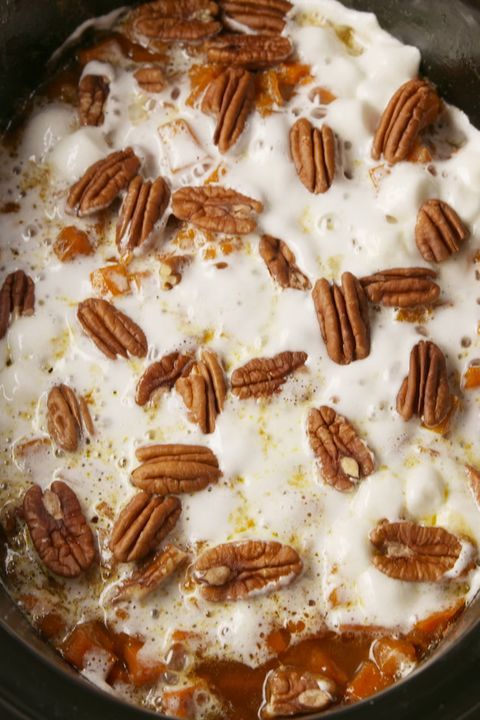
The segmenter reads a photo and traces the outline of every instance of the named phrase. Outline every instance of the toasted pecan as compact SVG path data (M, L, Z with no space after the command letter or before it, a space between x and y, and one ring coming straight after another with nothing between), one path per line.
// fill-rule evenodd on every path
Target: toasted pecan
M29 316L34 313L35 301L35 286L31 277L26 274L23 270L18 270L9 274L5 279L0 290L0 340L4 337L8 329L11 317L21 316Z
M279 391L290 375L305 364L308 357L305 352L297 351L284 351L270 358L254 358L241 367L233 371L231 378L232 393L241 399L251 398L268 397Z
M286 26L286 14L292 9L293 5L286 0L219 0L223 22L234 30L238 29L236 23L243 25L253 31L268 34L280 34Z
M146 562L118 586L112 599L113 604L121 601L142 600L167 582L167 581L181 566L185 564L188 558L188 554L178 547L172 544L168 544L162 549L150 560Z
M295 256L285 241L274 237L270 235L262 235L259 245L259 251L261 256L265 262L272 277L282 288L291 288L301 290L307 290L311 288L311 283L307 276L301 271L297 265Z
M116 359L117 354L127 359L128 354L138 357L143 357L147 354L148 342L141 328L130 318L105 299L89 298L79 303L77 311L77 317L84 330L103 353L111 359Z
M175 386L189 412L190 421L197 423L204 434L212 433L215 429L216 419L223 409L226 393L226 380L221 362L215 352L203 350L199 359L188 366L186 372L176 381Z
M131 251L147 242L153 232L155 225L163 216L167 208L170 198L170 189L163 177L159 177L154 180L143 180L140 176L136 176L131 182L122 204L116 230L116 242L118 248Z
M335 682L322 673L314 673L294 667L281 665L267 674L264 687L264 701L259 711L260 720L269 720L273 718L283 718L295 715L318 712L323 710L334 702L338 693Z
M165 89L167 82L163 70L157 66L143 66L136 70L133 75L139 86L145 91L151 93L160 93Z
M67 451L76 451L78 443L84 429L91 435L95 434L93 423L86 401L83 397L78 398L73 389L63 383L50 389L47 401L47 421L49 434L58 446Z
M379 271L371 275L360 278L360 282L365 290L369 300L373 303L391 307L403 308L434 303L440 295L440 286L434 281L437 277L437 273L429 268L412 267L408 268L395 268Z
M103 124L104 120L104 107L108 97L109 91L109 83L107 78L99 75L88 74L83 76L80 81L78 90L79 108L79 116L81 125L95 126L99 126Z
M255 231L256 223L252 213L260 213L263 209L262 203L231 189L220 186L209 185L200 187L186 187L178 189L172 196L172 212L178 219L187 221L205 230L229 234L245 234Z
M307 118L300 118L295 122L290 131L290 149L298 177L309 192L316 194L325 193L330 187L333 181L335 173L335 137L330 127L324 124L321 128L315 128Z
M161 388L173 388L177 379L181 376L187 366L192 362L193 358L191 354L182 354L178 352L174 352L163 356L160 360L149 365L140 378L137 384L135 400L137 404L143 406L150 400L155 392Z
M253 108L255 92L255 84L253 74L243 68L229 67L216 78L212 80L207 89L202 102L201 108L204 113L212 114L218 119L214 134L214 144L218 146L221 153L227 152L237 141L244 129L248 116Z
M469 232L453 208L445 202L437 199L430 199L424 203L418 212L415 231L416 244L424 259L430 262L442 262L461 249L461 245L469 237Z
M293 51L293 46L289 38L278 35L248 35L224 34L205 42L208 62L224 65L239 65L254 69L259 69L285 61L290 57Z
M142 464L132 472L132 483L137 487L150 493L161 495L196 492L217 481L222 474L215 454L208 448L203 446L179 444L159 444L137 448L136 457Z

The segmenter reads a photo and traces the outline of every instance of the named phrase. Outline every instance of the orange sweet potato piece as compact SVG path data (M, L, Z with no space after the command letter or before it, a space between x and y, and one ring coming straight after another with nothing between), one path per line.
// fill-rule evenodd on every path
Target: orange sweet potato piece
M346 688L345 697L346 701L353 702L372 696L392 683L392 679L385 676L381 672L371 660L364 661L359 669Z
M480 365L473 365L468 367L463 378L463 387L466 389L474 389L480 387Z
M277 655L287 649L290 643L291 636L289 631L284 628L279 628L271 631L268 635L266 639L267 644L270 649Z
M86 655L92 652L96 649L101 649L107 652L111 656L112 664L117 660L114 650L114 639L106 627L100 621L91 621L77 625L63 643L60 649L65 659L74 666L79 669L83 669Z
M153 684L166 669L166 665L162 663L149 664L137 656L145 642L133 637L125 636L122 649L122 657L127 668L129 680L137 687Z
M162 698L162 710L168 715L177 718L185 718L188 720L192 720L195 718L196 710L195 696L198 689L196 686L190 686L172 690L164 691Z
M37 624L39 630L47 639L51 639L62 634L65 630L65 622L61 616L57 613L53 611L48 613L38 620Z
M413 644L405 640L391 637L384 637L374 641L372 645L372 655L378 667L383 674L394 679L402 676L403 672L408 668L416 664L417 657L415 648Z
M93 288L102 295L107 295L116 296L128 294L131 292L129 275L124 264L117 263L97 269L90 274L90 280Z
M430 645L440 640L443 636L451 624L458 616L462 611L464 607L464 601L460 600L456 604L445 610L434 613L416 623L412 631L408 634L407 639L423 650L427 649Z
M53 249L58 259L65 263L73 260L79 255L89 255L93 253L94 249L91 244L87 233L74 226L67 226L60 231L54 244Z

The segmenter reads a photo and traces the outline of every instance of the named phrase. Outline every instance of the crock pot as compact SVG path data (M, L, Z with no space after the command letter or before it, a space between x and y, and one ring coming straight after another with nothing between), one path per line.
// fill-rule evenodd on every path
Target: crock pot
M13 603L0 583L0 718L31 720L132 720L164 717L134 707L95 687L70 668L54 651L39 638ZM476 126L480 128L480 42L480 0L343 0L344 4L356 9L375 12L382 26L404 42L419 47L423 58L423 70L437 85L442 96L465 111ZM480 598L463 615L446 640L434 655L409 677L371 699L350 707L334 709L320 715L301 716L307 720L320 717L332 720L405 720L472 720L480 717ZM0 125L4 128L43 76L48 57L84 19L110 11L124 3L113 0L0 0Z

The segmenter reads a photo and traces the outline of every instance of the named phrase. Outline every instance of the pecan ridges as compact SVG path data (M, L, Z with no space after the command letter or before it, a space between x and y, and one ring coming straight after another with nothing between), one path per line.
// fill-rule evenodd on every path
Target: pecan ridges
M178 0L174 2L170 0L160 0L156 2L144 4L129 14L127 22L127 29L129 33L135 40L148 45L149 41L176 41L193 42L203 40L217 34L221 29L221 24L213 19L219 10L217 4L208 0Z
M84 75L80 81L78 90L79 108L79 116L81 125L88 126L99 126L103 124L104 120L104 108L109 92L109 84L107 79L98 75Z
M160 360L153 363L144 371L137 384L135 401L138 405L143 406L150 400L152 396L158 389L163 388L171 389L177 380L185 370L188 364L192 363L192 356L188 354L182 354L178 352L173 352L162 357Z
M293 6L288 0L220 0L220 6L224 23L228 26L231 25L229 21L233 20L255 31L270 34L280 34L284 29L286 22L285 16Z
M161 495L196 492L217 481L222 474L215 454L208 447L193 445L174 444L152 445L136 449L136 457L142 464L132 472L132 484L150 493Z
M291 288L301 290L306 290L311 288L311 284L308 278L299 268L296 264L296 259L294 254L290 249L286 242L282 240L269 235L262 235L259 245L259 251L262 258L265 262L272 277L282 288Z
M440 112L441 108L441 102L434 88L425 80L415 79L406 82L398 89L389 102L382 116L374 138L372 149L372 156L375 160L379 160L382 154L388 162L395 163L407 159L414 146L420 132L434 121Z
M434 303L440 295L440 287L434 281L437 276L436 272L427 268L413 267L411 268L394 268L380 271L372 275L363 277L359 279L369 299L373 303L391 307L403 308Z
M85 216L107 208L116 198L138 172L141 162L130 147L125 150L111 153L105 158L91 165L80 179L70 189L66 205L67 212L81 216Z
M202 19L215 16L218 11L218 7L214 0L153 0L153 2L144 3L137 8L136 12L140 13L149 14L153 13L163 17L181 18L189 20Z
M4 337L7 331L9 324L11 315L15 316L18 315L29 316L34 313L35 299L35 287L32 278L26 274L23 270L18 270L7 275L2 285L0 292L0 340Z
M312 294L319 324L329 357L338 364L348 364L353 361L362 359L368 356L370 351L370 327L368 313L368 302L365 292L357 278L349 272L344 272L342 276L342 288L333 283L331 284L324 278L318 280L315 285Z
M308 357L305 352L297 351L284 351L270 358L254 358L241 367L234 370L231 377L232 392L241 399L252 398L269 397L278 392L291 374L304 365Z
M133 75L139 86L148 93L160 93L166 86L167 82L164 74L161 68L153 66L144 66L135 71Z
M253 75L246 69L235 67L229 67L209 84L203 99L201 108L204 113L212 114L218 118L214 134L214 144L218 146L221 153L227 152L237 141L243 131L248 117L253 107L255 92L255 84Z
M307 431L310 444L319 461L322 476L325 481L339 491L348 491L354 488L359 481L373 472L374 466L373 454L364 441L362 441L349 421L330 407L322 405L319 409L314 408L309 411L307 425Z
M174 497L163 498L151 495L145 492L141 492L134 496L121 512L116 521L112 530L109 546L115 558L121 562L130 562L140 560L156 548L175 526L181 514L181 504L178 498Z
M295 122L290 131L290 149L298 177L309 192L316 194L325 193L330 187L333 181L335 173L335 137L330 127L324 124L320 129L313 126L307 118L301 118Z
M261 720L269 720L273 718L283 718L295 715L318 712L326 708L335 700L337 692L336 684L325 675L311 672L293 667L283 665L267 673L264 688L264 701L258 714Z
M76 451L84 427L90 435L94 435L94 427L86 401L83 397L78 398L72 389L63 383L50 389L47 401L47 422L49 434L58 446L68 451Z
M146 337L140 327L132 320L108 301L96 298L89 298L79 303L77 311L77 317L84 330L103 353L111 359L116 359L117 355L127 358L128 354L143 358L147 353L148 345Z
M436 199L430 199L423 204L418 213L415 230L415 236L418 249L424 258L430 262L442 262L460 250L461 244L468 238L469 232L453 208L443 201Z
M287 60L293 52L293 46L289 38L278 35L249 35L225 34L206 42L205 44L208 62L226 65L240 65L255 69L267 67Z
M223 369L220 361L214 352L203 350L200 359L187 367L185 373L176 381L175 386L189 412L190 420L198 424L202 432L206 434L212 433L215 429L216 419L223 409L226 395L226 382Z
M429 341L420 341L411 349L408 375L403 382L397 396L397 411L406 422L416 415L422 419L426 427L432 428L440 424L448 414L452 406L452 396L449 388L445 356L436 344Z
M118 587L112 600L114 602L136 600L142 600L166 582L188 559L188 555L181 549L174 545L170 544L162 549L150 560L137 570Z
M199 187L185 187L178 190L172 195L172 212L178 219L187 221L205 230L229 234L246 234L254 231L256 227L256 221L252 215L263 210L262 203L231 189L211 185Z
M163 177L158 177L153 181L149 180L145 181L138 175L131 182L122 204L116 230L116 242L119 249L131 251L145 243L150 237L156 224L163 216L170 200L170 189Z

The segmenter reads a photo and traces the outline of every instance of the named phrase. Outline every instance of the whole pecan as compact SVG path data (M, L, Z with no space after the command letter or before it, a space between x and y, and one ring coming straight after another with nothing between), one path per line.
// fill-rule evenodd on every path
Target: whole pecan
M105 158L91 165L80 179L70 189L66 205L67 212L81 216L85 216L107 208L116 198L138 172L141 162L130 147L125 150L111 153Z
M324 405L317 409L313 408L309 411L307 423L307 431L310 444L320 463L321 474L325 481L339 491L351 491L361 479L371 474L374 469L374 461L373 454L364 441L359 436L349 421L330 407Z
M468 475L470 488L473 496L478 507L480 510L480 471L472 466L467 464L466 468Z
M152 234L155 225L163 216L170 200L170 189L163 177L158 177L153 181L149 180L145 181L138 175L131 182L122 204L116 230L116 243L118 248L132 251L146 242Z
M299 178L308 191L315 194L324 193L331 187L335 173L335 137L330 127L324 124L320 129L313 126L307 118L300 118L295 122L290 131L290 149L297 173Z
M378 161L382 155L388 162L395 163L406 159L412 150L421 131L433 122L439 114L442 108L441 100L433 87L427 80L414 79L404 83L395 93L389 102L382 116L373 141L372 150L372 157Z
M111 359L116 359L117 354L127 359L128 354L138 357L146 357L148 346L148 342L141 328L132 320L108 301L96 298L89 298L79 303L77 311L77 317L84 330L103 353Z
M153 2L148 2L140 5L135 12L149 14L153 13L163 17L168 17L181 18L191 20L204 20L215 16L218 11L218 6L214 0L153 0Z
M212 114L217 117L217 123L214 134L214 144L218 146L221 153L227 152L237 141L244 129L248 116L253 108L255 93L255 87L254 76L248 70L237 67L229 67L208 85L201 107L203 113Z
M174 444L154 445L141 447L136 450L136 457L142 464L132 472L132 483L143 490L158 495L163 495L196 492L217 481L222 474L215 454L207 447L194 445Z
M153 363L144 371L137 384L135 401L138 405L143 406L149 401L154 393L160 388L166 388L171 389L174 385L176 381L182 374L188 364L192 362L192 356L189 354L182 354L178 352L174 352L164 356L158 361Z
M82 512L80 504L73 490L61 480L52 482L51 487L42 493L40 486L35 485L26 492L23 502L23 511L33 544L42 562L55 574L69 578L77 577L90 567L95 557L95 547L92 532Z
M336 699L337 691L336 684L325 675L313 673L290 666L281 666L267 673L264 688L264 701L259 712L260 720L268 720L272 718L284 718L288 716L317 712L326 708Z
M378 570L392 578L410 582L434 582L442 580L447 572L453 568L459 557L462 549L462 544L455 535L440 527L428 527L405 521L391 523L384 519L370 532L370 541L378 552L373 557L373 563Z
M84 75L80 81L78 90L79 108L79 116L81 125L90 126L99 126L103 124L104 120L104 108L109 92L109 84L108 79L102 76L89 74L90 75Z
M246 66L252 69L259 69L285 61L290 57L293 51L293 45L289 38L278 35L248 35L224 34L206 42L205 45L208 63L216 63L227 66L232 65Z
M420 341L411 349L408 375L404 380L397 396L397 411L405 421L410 420L414 414L423 420L426 427L434 427L440 424L446 417L452 406L452 396L449 388L446 363L444 353L431 341Z
M138 492L123 509L117 519L112 530L109 546L116 560L123 562L130 562L140 560L156 548L175 526L181 514L181 504L178 498L174 497L163 498L151 495L145 492Z
M254 231L256 227L256 221L252 216L253 212L260 213L263 209L263 203L230 189L219 186L210 185L199 187L185 187L178 190L172 195L172 212L178 219L187 221L205 230L229 234L246 234Z
M370 351L370 328L368 312L368 302L365 292L357 278L349 272L344 272L342 276L342 288L335 284L331 284L324 278L318 280L315 285L312 294L322 336L326 345L329 357L338 364L348 364L353 361L362 359L368 356Z
M7 275L0 290L0 340L4 337L8 329L11 314L15 317L19 315L28 316L34 314L35 298L35 287L32 278L26 274L23 270L18 270Z
M418 267L410 268L394 268L380 271L372 275L360 278L360 282L365 290L369 300L373 303L391 307L402 308L435 303L440 294L440 287L434 281L438 274L431 269Z
M147 92L152 93L160 93L166 87L167 83L164 73L160 67L152 66L143 66L134 72L134 77L140 87Z
M460 250L461 244L468 238L469 233L456 212L446 203L437 199L430 199L423 204L418 213L415 230L416 243L419 251L428 262L441 262Z
M297 266L295 256L288 246L286 242L270 235L262 235L259 245L259 251L261 256L265 262L272 277L282 288L289 288L301 290L306 290L311 288L311 284L308 278Z
M146 3L131 12L127 18L126 28L128 33L134 40L148 45L150 41L173 41L180 40L185 42L198 41L211 37L219 32L222 26L214 18L218 11L218 7L216 3L209 0L159 0L158 2Z
M232 25L231 21L241 24L257 32L261 32L267 34L280 34L286 26L286 15L294 5L286 0L220 0L220 6L224 23L229 27ZM231 29L237 29L233 25Z
M219 545L204 552L193 565L193 578L200 586L200 593L204 599L214 602L223 602L229 600L239 600L260 592L269 593L289 584L300 574L303 564L298 554L292 547L272 541L247 540Z
M269 397L278 392L291 374L304 365L308 357L305 352L297 351L284 351L270 358L254 358L241 367L233 371L231 378L232 393L241 399L252 398Z
M94 428L91 416L86 402L83 397L78 398L72 388L64 384L59 384L50 390L47 401L47 422L49 434L58 446L68 451L75 451L78 446L78 442L84 426L89 435L94 435Z
M211 433L215 430L216 418L223 410L226 393L226 382L222 366L216 354L210 351L204 350L201 354L200 359L187 367L182 376L176 381L175 386L189 412L189 416L192 421L198 424L202 432L206 434Z
M167 581L188 559L188 555L180 548L172 544L168 544L162 549L150 560L137 570L118 587L111 602L128 601L133 600L137 601L142 600Z

